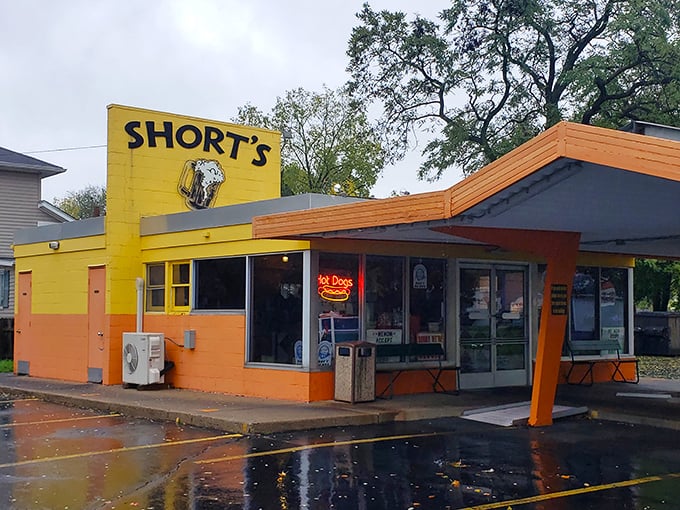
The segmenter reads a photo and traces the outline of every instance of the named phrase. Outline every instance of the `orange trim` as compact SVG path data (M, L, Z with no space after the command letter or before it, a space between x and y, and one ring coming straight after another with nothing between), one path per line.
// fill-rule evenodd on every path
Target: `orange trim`
M349 230L353 229L441 219L445 217L444 191L439 191L403 197L353 203L308 210L280 213L252 218L253 238L273 238L325 232L329 230Z

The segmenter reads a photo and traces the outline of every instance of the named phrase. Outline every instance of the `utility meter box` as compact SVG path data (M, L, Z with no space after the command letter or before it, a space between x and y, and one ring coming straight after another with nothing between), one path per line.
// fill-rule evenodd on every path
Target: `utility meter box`
M337 343L335 347L335 400L353 403L375 401L375 381L376 345L371 343L358 341L356 342L345 342Z

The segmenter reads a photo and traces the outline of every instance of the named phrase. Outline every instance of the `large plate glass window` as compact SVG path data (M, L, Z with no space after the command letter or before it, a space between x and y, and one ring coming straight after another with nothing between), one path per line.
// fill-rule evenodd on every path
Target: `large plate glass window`
M302 309L303 291L302 287L303 269L303 253L289 253L251 257L251 293L249 362L295 364L296 353L296 344L301 346L302 336Z
M198 310L245 310L246 269L246 257L234 257L226 258L199 260L195 261L195 301L194 308Z
M617 339L623 352L628 352L627 334L628 312L628 269L622 268L578 267L574 278L571 302L570 325L571 340L575 342L582 340Z
M432 342L441 343L445 351L445 317L446 261L442 259L418 258L411 258L408 275L409 279L409 341L413 343L425 343Z
M366 341L378 344L400 344L404 342L404 316L403 291L404 259L399 257L379 256L367 256L365 271L365 291ZM377 362L389 362L394 360L385 360L378 358Z
M315 302L318 313L318 321L319 343L317 348L319 366L330 366L335 342L355 341L360 339L359 326L359 256L351 254L319 253L319 269L314 286L316 290Z

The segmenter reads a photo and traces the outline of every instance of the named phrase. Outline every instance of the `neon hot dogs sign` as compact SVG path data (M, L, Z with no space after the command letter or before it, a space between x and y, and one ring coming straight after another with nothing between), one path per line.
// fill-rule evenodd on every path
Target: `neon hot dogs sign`
M347 301L349 299L354 282L352 278L331 274L329 275L319 274L317 281L317 287L319 296L323 299L328 301L341 302Z

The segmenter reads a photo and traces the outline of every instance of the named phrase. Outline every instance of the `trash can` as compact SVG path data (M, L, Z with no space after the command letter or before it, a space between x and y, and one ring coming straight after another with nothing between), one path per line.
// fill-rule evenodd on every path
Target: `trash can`
M358 341L356 342L344 342L336 344L335 349L335 400L353 403L358 402L367 402L375 400L375 344L367 342Z

